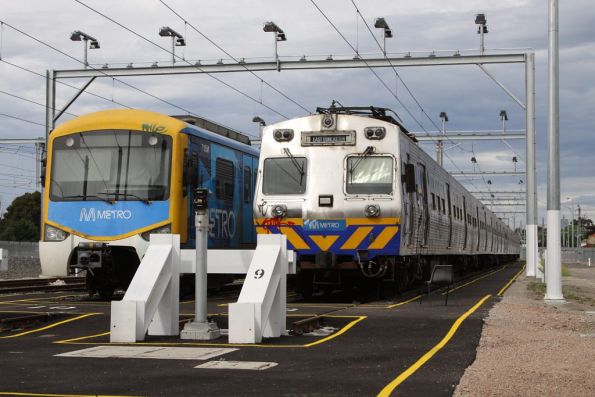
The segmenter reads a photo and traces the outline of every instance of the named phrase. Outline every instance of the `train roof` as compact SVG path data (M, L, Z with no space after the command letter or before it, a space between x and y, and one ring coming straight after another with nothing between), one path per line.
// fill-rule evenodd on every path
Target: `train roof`
M396 125L411 139L415 142L417 142L417 140L413 134L403 125L402 121L396 112L388 108L371 106L363 107L340 107L332 106L328 108L317 107L316 111L320 114L334 114L357 115L381 120ZM393 113L395 117L391 116L388 112Z
M171 115L171 117L184 121L186 123L209 131L225 137L242 143L247 145L251 145L250 138L244 134L206 119L200 117L188 115Z

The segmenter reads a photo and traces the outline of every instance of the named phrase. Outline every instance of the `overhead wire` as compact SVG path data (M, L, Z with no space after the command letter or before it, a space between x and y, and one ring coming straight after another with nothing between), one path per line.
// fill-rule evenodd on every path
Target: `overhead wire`
M0 89L0 93L9 96L16 98L20 100L28 102L45 108L50 108L45 104L43 104L23 97L18 95L14 94L1 90ZM73 115L71 116L78 117L77 115L69 112L63 112L66 114Z
M227 51L206 35L195 27L192 23L189 22L163 0L159 0L162 4L185 23L185 26L189 26L193 30L230 58L236 62L246 70L257 78L263 83L288 100L305 111L309 114L310 112L307 108L281 91L244 65L237 59Z
M45 79L46 75L16 64L12 62L7 61L4 59L0 59L0 62L2 62L19 69L38 76ZM111 102L123 107L130 109L132 109L132 107L126 105L120 102L116 101L112 98L107 98L98 94L86 90L82 93L89 95L99 98L103 100ZM57 83L76 90L80 90L80 88L62 81L56 80Z
M0 116L18 120L32 124L38 125L44 127L45 127L45 124L40 123L25 119L12 115L0 112Z
M145 41L168 53L200 71L216 81L222 84L243 96L257 103L278 115L286 119L290 118L268 105L235 87L210 73L205 72L203 69L171 51L166 48L147 38L137 32L108 16L79 0L73 0L76 2L124 29Z
M188 114L192 114L198 116L197 114L189 110L175 104L169 101L159 97L133 85L122 80L115 78L107 72L101 69L96 68L91 65L88 65L88 68L102 74L106 77L114 78L117 81L126 86L144 94L153 98L172 107L179 109ZM43 45L77 62L84 65L84 62L73 56L41 40L3 21L4 25L5 25L19 33Z

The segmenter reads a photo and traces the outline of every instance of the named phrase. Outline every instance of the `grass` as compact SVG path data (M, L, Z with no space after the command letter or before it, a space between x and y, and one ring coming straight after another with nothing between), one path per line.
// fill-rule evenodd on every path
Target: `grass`
M571 276L571 273L569 267L566 265L562 265L562 270L561 268L562 273L562 277L567 277Z
M595 307L595 299L582 295L581 294L582 291L576 287L563 285L562 288L562 293L565 299L569 301L573 301L582 304L587 304ZM527 285L527 289L535 294L537 299L543 299L546 289L546 284L539 282L529 282Z

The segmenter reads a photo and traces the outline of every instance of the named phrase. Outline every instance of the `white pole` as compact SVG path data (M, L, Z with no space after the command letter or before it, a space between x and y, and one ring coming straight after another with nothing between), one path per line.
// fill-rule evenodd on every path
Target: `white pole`
M526 276L535 278L539 259L538 250L537 204L536 179L536 150L535 109L535 54L531 52L526 54L525 74L526 119L526 129L527 133L526 144L526 156L527 160L526 167L526 197L527 201L526 232Z
M181 333L181 339L206 340L217 339L220 335L220 331L215 322L209 322L207 316L207 257L209 224L208 213L208 189L200 188L194 189L194 199L193 203L195 212L196 244L195 283L195 320L187 323Z
M549 0L549 50L548 54L549 68L549 123L548 183L547 210L548 229L547 242L547 249L548 255L546 277L546 292L544 300L549 303L564 303L562 292L561 259L560 228L560 168L559 145L559 59L558 36L558 0Z

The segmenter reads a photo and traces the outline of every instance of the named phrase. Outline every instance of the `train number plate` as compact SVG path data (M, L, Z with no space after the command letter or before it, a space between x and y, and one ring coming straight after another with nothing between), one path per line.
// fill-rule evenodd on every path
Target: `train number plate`
M328 132L308 131L304 131L302 134L302 146L346 146L355 145L355 131L334 131L330 133Z

